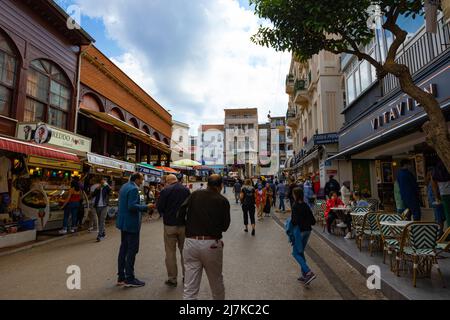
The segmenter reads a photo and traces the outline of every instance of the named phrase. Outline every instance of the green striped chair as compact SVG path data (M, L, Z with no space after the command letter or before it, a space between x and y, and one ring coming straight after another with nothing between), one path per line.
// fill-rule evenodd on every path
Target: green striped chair
M381 222L390 222L401 221L402 219L401 215L396 214L381 213L377 215L377 223L381 234L381 238L383 245L383 263L385 263L387 253L390 257L390 261L391 271L393 266L392 261L392 255L395 250L399 248L400 242L399 240L401 236L402 232L402 228L381 225Z
M379 201L376 199L370 198L372 199L367 199L367 201L369 204L370 211L375 212L377 212L379 209Z
M356 243L361 252L362 246L364 220L365 216L358 216L352 215L352 230L354 231ZM352 211L354 213L366 213L366 215L369 211L369 207L354 207Z
M377 220L377 214L379 213L373 212L368 212L364 217L362 237L361 242L366 238L368 239L368 248L371 256L373 256L373 251L375 247L380 247L381 237L381 233L378 227Z
M445 252L450 252L450 226L444 233L438 241L437 244L437 254L439 255Z
M397 255L397 276L399 276L399 265L400 261L410 261L413 265L413 286L416 287L417 272L419 268L423 269L430 278L431 276L432 267L436 266L444 287L445 285L437 258L437 242L439 235L440 226L436 223L420 222L413 222L406 227L403 231L400 246Z

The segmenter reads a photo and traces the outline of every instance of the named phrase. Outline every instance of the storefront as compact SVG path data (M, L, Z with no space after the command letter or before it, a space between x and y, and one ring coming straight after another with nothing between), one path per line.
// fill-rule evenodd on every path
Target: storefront
M393 95L380 100L370 111L349 125L341 132L339 141L340 149L338 154L329 158L328 160L338 160L341 176L353 182L352 189L361 191L367 196L378 198L386 210L395 210L394 185L402 160L408 160L411 165L411 170L415 176L420 188L421 200L425 219L433 219L426 195L426 176L427 170L433 168L439 159L436 153L426 142L426 138L421 128L427 117L425 113L418 103L400 91ZM450 120L450 69L448 62L440 65L435 65L433 69L424 74L417 81L420 87L434 95L438 101L448 121Z
M145 184L146 186L151 185L155 185L161 182L161 178L163 177L164 173L162 170L158 169L151 165L145 163L141 163L137 165L137 172L139 172L143 174L145 179Z

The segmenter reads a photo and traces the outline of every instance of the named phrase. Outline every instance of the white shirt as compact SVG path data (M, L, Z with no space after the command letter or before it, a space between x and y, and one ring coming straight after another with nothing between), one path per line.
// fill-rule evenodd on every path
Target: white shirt
M344 204L348 205L350 202L350 197L351 193L349 189L344 185L343 185L340 190L341 194L341 198Z

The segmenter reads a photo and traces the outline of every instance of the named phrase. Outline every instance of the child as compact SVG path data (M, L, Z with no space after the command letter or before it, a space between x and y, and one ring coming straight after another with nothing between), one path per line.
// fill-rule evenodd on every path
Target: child
M293 252L292 254L301 267L302 275L298 280L302 283L306 285L310 284L316 277L316 276L310 269L307 264L304 252L312 230L311 226L315 225L316 221L310 208L304 201L304 193L302 188L295 188L293 191L294 201L291 218L291 222L294 228L293 231L294 238L293 247Z

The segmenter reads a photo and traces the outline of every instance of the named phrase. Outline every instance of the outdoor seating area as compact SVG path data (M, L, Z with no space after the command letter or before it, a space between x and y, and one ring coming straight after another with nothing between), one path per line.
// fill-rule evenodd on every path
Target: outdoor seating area
M449 278L450 266L449 258L450 242L450 228L442 232L439 225L433 222L415 222L406 220L407 212L401 214L379 211L377 202L369 202L369 207L332 208L336 213L337 218L331 227L331 232L326 232L327 226L325 215L325 205L323 201L318 201L314 206L314 214L318 223L317 230L321 236L332 241L334 246L340 246L348 250L349 246L353 246L350 256L354 259L360 259L360 255L366 255L373 266L381 263L388 268L389 272L396 277L407 279L413 287L424 287L426 280L433 282L433 287L438 284L442 288L446 288L445 277ZM348 212L351 218L352 239L344 239L338 227L344 221L343 212Z

